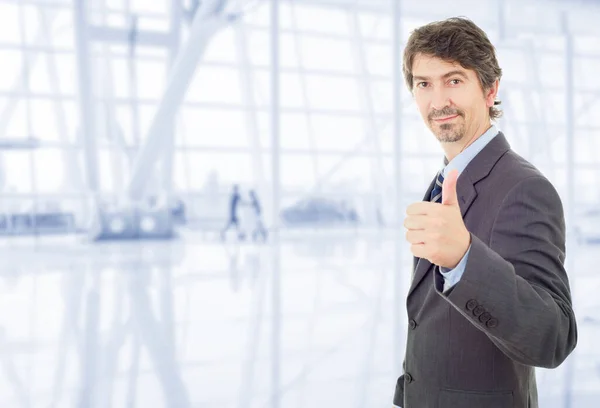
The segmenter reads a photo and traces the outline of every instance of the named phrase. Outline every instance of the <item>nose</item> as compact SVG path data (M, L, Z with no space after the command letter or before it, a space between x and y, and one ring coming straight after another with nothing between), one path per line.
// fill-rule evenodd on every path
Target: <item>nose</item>
M431 101L431 108L435 110L440 110L449 105L448 95L447 94L443 88L438 88L433 90L433 93Z

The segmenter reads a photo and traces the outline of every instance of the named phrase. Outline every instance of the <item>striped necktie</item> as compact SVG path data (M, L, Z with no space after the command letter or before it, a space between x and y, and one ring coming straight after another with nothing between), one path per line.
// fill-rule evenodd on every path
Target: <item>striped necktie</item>
M436 180L436 182L432 191L431 192L430 200L431 202L440 203L442 202L442 188L444 179L443 172L439 170Z

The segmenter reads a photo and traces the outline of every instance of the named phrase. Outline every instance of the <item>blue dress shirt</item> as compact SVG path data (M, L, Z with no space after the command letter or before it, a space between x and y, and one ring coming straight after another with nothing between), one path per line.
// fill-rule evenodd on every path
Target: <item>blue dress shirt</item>
M462 152L446 165L442 171L444 179L450 171L457 169L460 175L475 156L498 134L498 128L493 124L483 135L476 140ZM443 293L445 292L459 282L465 270L471 246L470 245L467 251L457 266L453 269L449 269L442 267L439 268L441 274L444 279Z

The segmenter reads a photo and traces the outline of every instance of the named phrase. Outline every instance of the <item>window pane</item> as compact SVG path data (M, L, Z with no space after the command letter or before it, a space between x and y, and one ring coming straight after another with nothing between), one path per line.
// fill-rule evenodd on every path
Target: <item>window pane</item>
M241 104L242 100L241 95L241 87L239 75L239 70L222 67L212 67L200 65L198 68L187 92L187 100L190 101Z
M33 152L35 164L36 178L36 188L38 193L53 193L60 192L65 186L66 182L65 178L67 175L65 165L65 155L61 150L44 148L45 149L39 149Z
M20 78L23 61L21 52L16 51L0 49L0 61L3 61L0 65L0 91L14 91L19 89L19 84L15 82ZM4 30L0 30L1 33Z
M600 90L600 79L598 74L600 71L600 59L596 58L579 58L575 60L575 70L574 74L577 79L580 74L583 81L585 91L586 90ZM574 81L576 87L582 83L577 80Z
M21 43L19 23L20 20L18 6L17 4L5 4L0 3L0 27L2 28L0 31L0 43L8 43L12 44Z
M233 30L239 30L241 26L236 25L233 29L228 27L217 32L211 39L202 58L203 61L212 62L220 62L233 63L237 61L236 50L236 38Z
M309 119L307 115L304 114L289 113L281 115L281 147L284 149L310 149L311 145L310 141L311 135L311 129L309 129ZM312 136L314 141L315 136L313 131Z
M313 37L305 35L301 37L301 53L303 66L308 69L319 69L331 71L352 73L356 71L356 64L351 46L349 40L342 40Z
M391 79L393 66L392 59L393 58L391 44L390 46L377 44L370 44L365 47L365 57L369 73L373 75L381 75L389 77Z
M301 74L297 74L280 74L280 84L281 88L280 101L281 105L285 107L294 107L294 108L307 106L306 105L302 81ZM263 75L267 77L268 73Z
M146 0L130 0L130 6L133 12L144 13L168 14L171 1L169 0L154 0L150 2Z
M385 179L384 174L380 173L376 158L349 156L328 156L320 157L320 164L321 174L319 178L329 190L358 193L357 192L373 191L373 174L377 174L378 180L381 181Z
M4 178L4 192L25 193L31 193L32 191L31 153L27 151L11 150L2 152L2 159L4 163L4 169L8 169L11 171L5 171Z
M72 9L68 9L66 8L62 9L54 8L55 17L52 25L53 33L50 40L54 47L67 49L71 50L74 49L74 36L73 13ZM48 18L49 22L50 18Z
M348 16L346 12L332 8L327 8L303 5L299 7L292 7L292 11L295 15L295 22L298 29L308 31L313 31L336 34L349 34Z
M241 110L228 110L206 109L186 107L182 109L181 119L183 122L183 130L185 134L184 142L178 143L185 146L224 147L245 147L249 146L248 129L245 112Z
M26 111L26 105L24 100L21 99L16 101L7 101L7 104L10 104L14 106L14 110L12 111L12 115L9 116L7 122L6 137L11 138L25 139L30 137L30 133L28 127L28 123Z
M52 141L56 142L60 140L59 134L61 134L58 128L57 119L56 103L50 100L34 99L30 101L30 106L32 131L32 135L37 138L44 141Z
M127 98L131 97L132 90L131 87L131 82L132 74L130 71L129 62L124 58L120 58L112 57L110 62L112 71L113 91L114 98Z
M166 77L167 72L166 67L166 63L158 61L139 61L138 59L136 66L136 71L135 75L137 83L137 94L139 98L157 100L163 95Z
M358 111L360 107L358 87L355 79L327 77L312 75L307 77L307 89L310 103L313 108L326 109L341 109Z
M189 164L190 186L192 190L202 189L208 176L214 171L218 176L220 183L229 184L233 183L250 184L255 183L252 161L249 153L232 153L200 152L189 151L184 153Z
M336 150L352 152L358 150L360 151L371 150L369 140L365 140L366 135L365 123L364 119L360 117L334 117L322 115L314 115L312 121L316 142L319 149L330 150Z

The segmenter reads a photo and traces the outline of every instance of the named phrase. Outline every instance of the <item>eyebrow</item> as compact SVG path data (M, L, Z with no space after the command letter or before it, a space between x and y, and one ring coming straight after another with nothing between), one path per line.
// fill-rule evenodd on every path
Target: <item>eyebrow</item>
M456 75L458 75L466 79L468 79L466 75L463 71L459 70L452 70L454 71L450 71L442 76L443 79ZM426 81L431 79L430 77L418 76L413 76L413 80L418 81Z

